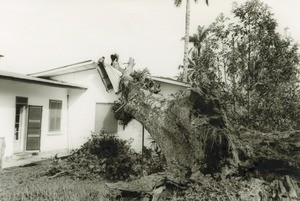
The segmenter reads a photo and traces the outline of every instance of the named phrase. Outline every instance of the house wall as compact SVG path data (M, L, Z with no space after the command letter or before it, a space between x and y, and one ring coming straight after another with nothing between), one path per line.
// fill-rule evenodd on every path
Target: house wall
M119 138L126 140L129 140L131 143L132 148L137 152L141 152L142 148L142 139L143 139L142 135L143 131L143 127L142 124L135 120L132 120L124 129L122 125L118 125L118 134ZM150 147L152 139L149 133L145 128L144 131L144 146L149 147Z
M48 151L59 150L68 148L67 127L67 89L36 84L27 83L16 81L6 80L0 79L0 136L5 136L6 145L5 156L9 156L13 154L14 130L15 117L16 109L16 96L28 97L28 105L34 105L43 107L42 117L41 138L40 151ZM62 115L61 132L57 133L52 133L48 131L49 121L49 99L62 100Z
M185 89L187 88L183 86L173 85L175 84L163 83L161 81L160 86L161 91L160 93L167 97L168 96L172 94L176 94L175 93Z
M118 96L112 91L107 92L98 73L95 69L83 71L52 77L52 79L58 80L81 85L88 87L87 91L69 90L70 97L69 112L69 122L70 144L73 149L78 148L91 136L91 132L95 131L96 108L96 104L107 103L112 103L118 99ZM122 125L118 125L118 136L122 139L128 140L132 138L132 148L138 152L142 150L142 125L134 119L133 121L128 124L124 130ZM172 94L184 89L186 87L161 82L161 93L165 96ZM145 129L144 136L144 140L145 146L149 147L152 141L149 133Z
M88 89L84 91L73 90L69 90L69 128L70 142L71 148L75 149L80 147L90 136L93 131L95 131L96 104L97 103L112 103L117 100L117 96L112 90L108 92L106 90L98 73L95 69L84 71L73 73L52 77L52 79L64 81L71 83L78 84L82 85L87 87Z

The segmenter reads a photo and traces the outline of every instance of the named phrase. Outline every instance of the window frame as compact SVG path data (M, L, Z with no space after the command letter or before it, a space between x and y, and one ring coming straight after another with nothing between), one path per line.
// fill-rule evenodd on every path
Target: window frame
M61 132L62 113L62 111L63 101L61 100L50 99L49 102L49 123L48 130L50 133L54 133ZM52 127L52 118L54 118L54 124ZM59 123L58 125L57 118L59 118ZM52 108L53 106L53 104L55 104L54 108ZM53 130L52 128L53 126Z

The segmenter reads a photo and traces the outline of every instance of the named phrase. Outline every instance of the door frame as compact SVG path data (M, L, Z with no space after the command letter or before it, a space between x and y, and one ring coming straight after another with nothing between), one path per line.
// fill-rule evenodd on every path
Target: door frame
M16 96L15 111L14 129L13 142L13 153L23 152L25 151L25 147L27 131L28 105L28 97L18 96ZM18 98L21 99L25 100L26 98L26 101L20 101L20 99L18 103ZM19 107L21 107L19 112L17 115L18 106ZM18 114L18 123L17 120L17 116ZM18 125L18 128L16 128L16 125ZM21 112L22 110L22 114Z

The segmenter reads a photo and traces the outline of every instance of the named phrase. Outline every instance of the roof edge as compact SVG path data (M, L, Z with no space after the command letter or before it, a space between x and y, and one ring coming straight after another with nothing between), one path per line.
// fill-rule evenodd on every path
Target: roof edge
M190 84L189 84L185 82L180 81L172 79L173 78L169 78L154 76L150 76L151 78L152 79L156 81L162 82L175 85L185 87L190 87Z
M73 68L77 66L79 66L91 64L96 63L92 60L87 60L85 61L79 62L67 65L46 70L34 73L28 74L26 75L31 76L38 77L47 76L47 74L57 72L55 71L65 70L63 69Z
M0 74L0 78L8 80L19 81L21 82L32 83L43 85L59 87L66 88L82 89L86 91L87 87L75 84L61 82L39 78L27 76L26 75L18 76L19 74L14 75L10 75Z

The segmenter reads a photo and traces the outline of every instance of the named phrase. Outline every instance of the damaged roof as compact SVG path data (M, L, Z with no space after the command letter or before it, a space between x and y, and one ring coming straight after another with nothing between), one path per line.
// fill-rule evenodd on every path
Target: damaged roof
M88 70L94 69L98 66L95 62L91 60L87 60L87 61L80 62L60 67L44 71L31 74L29 74L30 76L41 77L49 77L61 75L78 72ZM112 67L108 64L105 64L105 69L108 75L108 76L112 83L115 91L118 91L117 87L118 89L119 78L121 74L118 70ZM154 80L159 82L171 84L184 87L190 87L189 83L182 82L171 78L155 76L150 76L150 78Z

